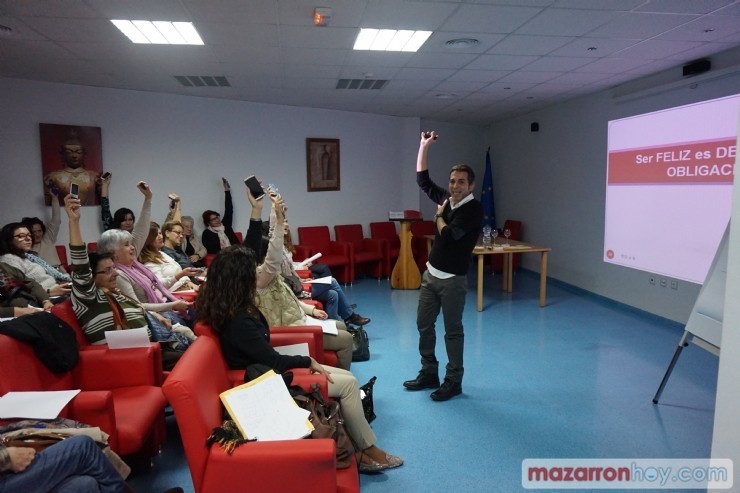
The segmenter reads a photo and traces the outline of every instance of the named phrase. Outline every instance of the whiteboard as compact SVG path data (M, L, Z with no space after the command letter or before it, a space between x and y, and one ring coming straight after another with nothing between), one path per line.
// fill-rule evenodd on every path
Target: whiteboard
M729 244L729 222L709 270L705 281L699 293L697 300L686 325L685 330L693 335L702 339L719 348L721 347L721 336L723 321L725 290L727 278L727 271Z

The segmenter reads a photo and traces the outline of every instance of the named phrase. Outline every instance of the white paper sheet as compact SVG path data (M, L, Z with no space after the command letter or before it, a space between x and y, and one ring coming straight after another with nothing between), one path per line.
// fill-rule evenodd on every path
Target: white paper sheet
M38 419L56 419L61 411L81 390L76 390L54 391L41 391L9 392L0 398L0 418L4 419L15 418Z
M302 282L321 284L331 284L332 280L332 276L328 276L320 278L314 279L304 281Z
M315 318L309 315L307 315L306 325L312 325L321 326L323 333L327 334L336 335L338 334L338 330L336 325L336 321L331 319L323 320Z
M142 328L111 331L105 331L106 340L110 349L117 349L141 347L150 347L150 342L147 333L147 327Z
M304 268L307 264L312 262L322 256L322 253L318 253L298 263L296 268Z
M260 441L288 440L302 438L308 435L314 429L308 420L309 412L297 406L289 393L282 376L270 371L257 379L223 393L220 396L230 414L246 438L255 438Z
M310 356L309 351L308 343L302 343L287 345L273 347L277 352L282 355L293 356Z

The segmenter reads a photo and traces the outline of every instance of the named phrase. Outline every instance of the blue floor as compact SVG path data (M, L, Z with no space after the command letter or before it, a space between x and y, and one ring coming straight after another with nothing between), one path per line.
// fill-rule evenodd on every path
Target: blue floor
M466 336L464 394L447 402L433 402L428 391L412 392L403 390L402 381L414 377L419 369L415 320L418 290L392 290L388 281L360 280L346 290L361 315L373 318L367 329L370 337L371 359L351 366L361 384L376 374L375 407L378 418L372 423L381 447L406 459L404 467L374 476L360 476L363 493L413 492L523 492L521 473L523 458L702 458L710 455L718 358L692 344L684 350L658 406L651 402L684 329L675 323L626 308L556 283L548 284L547 307L538 307L538 277L524 270L514 277L514 294L500 292L500 277L487 274L483 312L476 311L474 274L470 275L464 322ZM193 489L173 418L169 417L169 442L150 473L135 475L129 482L142 491L156 491L178 484L191 493ZM441 368L446 364L442 326L438 326L438 356Z

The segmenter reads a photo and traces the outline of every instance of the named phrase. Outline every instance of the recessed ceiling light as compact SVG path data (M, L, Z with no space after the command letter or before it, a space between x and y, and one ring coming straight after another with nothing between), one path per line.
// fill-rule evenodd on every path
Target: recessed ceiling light
M370 29L362 28L356 39L353 49L358 50L387 51L416 52L424 43L432 33L431 31L417 31L403 30L381 29Z
M110 20L116 27L134 43L141 44L203 45L204 43L191 22L187 22L151 21L143 20Z
M452 39L445 42L445 47L452 49L462 49L471 47L475 46L479 44L479 40L472 38L458 38L456 39Z

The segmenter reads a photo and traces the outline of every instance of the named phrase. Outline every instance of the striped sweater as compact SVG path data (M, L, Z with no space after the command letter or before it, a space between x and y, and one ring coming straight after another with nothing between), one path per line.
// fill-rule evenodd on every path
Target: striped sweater
M105 344L105 331L121 329L116 326L111 308L104 292L96 287L85 247L83 246L70 245L72 280L72 302L75 313L89 341L93 344ZM148 325L141 306L133 301L123 296L113 293L113 295L123 309L130 328L148 327ZM148 332L151 341L151 331Z

